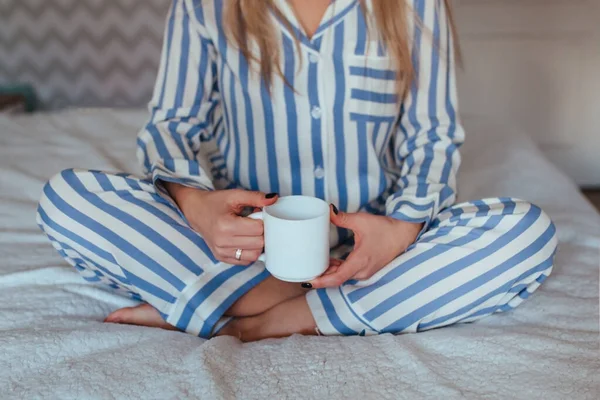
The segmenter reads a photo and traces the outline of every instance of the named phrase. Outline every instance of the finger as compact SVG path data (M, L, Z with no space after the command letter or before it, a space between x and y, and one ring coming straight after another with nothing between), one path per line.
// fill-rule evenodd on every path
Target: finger
M336 271L332 273L324 275L310 282L314 288L339 287L358 273L362 266L360 254L353 252L345 262L338 266Z
M343 262L343 261L338 259L332 258L331 258L329 262L329 266L340 266Z
M234 236L232 237L225 237L216 241L217 246L221 248L228 249L233 249L258 250L262 250L264 246L264 236Z
M332 266L328 268L322 276L328 275L332 274L337 273L338 269L339 271L339 266Z
M229 215L219 221L218 233L223 237L242 236L262 236L264 232L264 228L263 221L242 217L235 215Z
M329 288L338 287L348 280L353 276L355 272L351 270L348 270L343 266L339 267L338 266L338 270L332 273L324 275L310 282L315 289L322 288Z
M330 219L333 224L339 227L354 230L356 214L352 214L346 213L339 211L332 203L330 206Z
M241 265L248 264L247 262L240 260L235 259L235 250L220 248L215 248L212 252L214 257L220 262L222 263L234 265Z
M242 252L241 260L247 263L256 262L262 253L262 248L259 250L248 250L244 249Z
M224 248L219 250L221 255L222 253L224 257L235 260L239 264L246 264L252 262L257 261L259 257L262 253L262 248L258 250L242 249L241 256L239 260L236 259L237 252L239 248Z
M342 263L342 261L337 259L331 258L329 262L329 266L327 269L321 276L328 275L334 273L338 271L339 267Z
M242 209L247 206L250 206L256 208L261 208L275 203L278 198L278 193L273 193L267 194L255 191L237 190L231 190L228 200L228 204L236 211Z

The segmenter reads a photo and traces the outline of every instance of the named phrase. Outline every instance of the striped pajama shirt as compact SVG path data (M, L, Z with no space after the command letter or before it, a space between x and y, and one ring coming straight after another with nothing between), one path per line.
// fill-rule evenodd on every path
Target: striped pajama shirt
M333 0L314 36L306 38L287 0L275 0L292 27L272 15L281 48L281 69L286 79L275 78L270 92L248 61L227 41L222 21L223 0L174 0L167 22L162 60L151 106L151 119L138 135L138 155L145 177L85 170L63 170L45 185L38 210L38 222L60 254L90 282L101 283L154 306L166 321L184 331L207 338L217 330L227 309L269 275L260 261L244 267L218 262L200 235L193 231L163 185L166 180L202 190L244 189L320 197L347 212L367 212L425 225L415 244L367 281L348 281L340 287L309 291L306 298L320 331L329 335L361 335L414 332L472 320L516 307L534 291L551 272L556 248L556 229L546 214L534 205L513 198L495 198L456 204L456 179L464 133L458 117L453 46L443 0L409 0L413 12L423 23L415 24L411 13L408 23L412 47L412 61L419 75L405 100L399 102L394 82L397 76L385 47L365 18L357 0ZM332 256L343 257L352 249L352 233L335 227L331 232Z

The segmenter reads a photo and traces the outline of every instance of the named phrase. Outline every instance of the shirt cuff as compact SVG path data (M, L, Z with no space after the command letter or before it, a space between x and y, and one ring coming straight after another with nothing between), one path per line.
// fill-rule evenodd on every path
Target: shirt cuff
M437 214L438 208L435 200L428 198L411 198L403 196L400 194L396 194L389 197L386 203L386 215L392 218L410 223L423 224L423 227L418 236L419 237L428 230L431 223Z
M207 191L214 191L215 189L212 181L209 177L203 170L199 168L195 162L193 166L196 168L197 175L190 175L189 171L192 161L183 161L177 160L177 168L166 168L164 164L160 162L153 164L151 171L151 178L158 194L170 203L176 207L176 204L163 184L166 182L176 183L184 186Z

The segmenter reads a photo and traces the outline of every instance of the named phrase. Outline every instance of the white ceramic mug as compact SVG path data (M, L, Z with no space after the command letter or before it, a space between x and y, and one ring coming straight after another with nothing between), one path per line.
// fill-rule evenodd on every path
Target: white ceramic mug
M249 218L262 219L264 224L265 253L260 256L259 260L264 262L267 269L274 277L283 281L294 282L307 282L323 274L329 266L329 242L330 222L329 205L321 199L305 196L289 196L279 198L275 204L265 207L263 211L250 215Z

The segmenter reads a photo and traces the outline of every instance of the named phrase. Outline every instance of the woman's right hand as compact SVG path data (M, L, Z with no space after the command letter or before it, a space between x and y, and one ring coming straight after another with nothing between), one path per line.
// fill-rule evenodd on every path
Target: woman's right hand
M263 225L261 221L239 216L246 207L261 208L271 205L277 201L277 194L270 194L234 189L236 190L205 191L168 182L165 186L185 216L192 228L200 234L206 242L213 254L219 261L235 265L246 265L257 261L264 248ZM235 258L237 249L243 249L241 260Z

